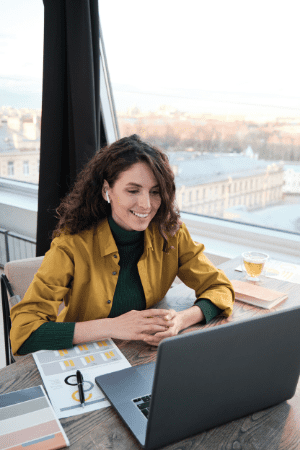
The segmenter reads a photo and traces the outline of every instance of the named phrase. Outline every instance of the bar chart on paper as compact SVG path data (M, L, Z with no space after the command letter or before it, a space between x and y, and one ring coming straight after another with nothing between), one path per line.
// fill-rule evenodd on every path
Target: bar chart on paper
M107 340L102 341L89 344L78 345L72 349L66 349L55 351L46 351L42 353L37 352L36 357L41 365L41 367L45 376L61 374L69 371L73 372L77 370L81 370L87 367L97 367L121 360L121 355L117 352L115 350L111 342Z
M102 339L104 340L77 345L70 349L63 349L52 351L40 351L33 354L36 363L56 413L59 418L68 417L108 406L111 406L101 391L95 384L95 377L102 374L108 373L130 367L130 364L111 339ZM84 379L83 388L85 395L85 405L84 412L80 403L75 375L77 370L81 371Z

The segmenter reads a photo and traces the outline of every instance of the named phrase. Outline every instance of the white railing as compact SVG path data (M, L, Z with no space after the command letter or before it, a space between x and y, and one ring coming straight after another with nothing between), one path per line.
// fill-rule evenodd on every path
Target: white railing
M33 239L7 230L3 228L0 228L0 266L4 266L7 262L20 259L24 259L28 258L35 257L36 249L36 241Z

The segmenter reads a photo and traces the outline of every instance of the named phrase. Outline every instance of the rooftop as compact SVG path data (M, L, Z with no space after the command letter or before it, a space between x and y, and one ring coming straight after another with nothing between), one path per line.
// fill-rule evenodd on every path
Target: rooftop
M244 223L251 224L285 230L297 233L300 233L300 197L297 197L294 204L283 204L271 206L255 211L247 211L246 207L242 206L238 206L226 209L225 217L231 220L237 220ZM296 200L299 206L295 206Z
M235 179L257 175L265 173L268 167L275 171L283 167L282 163L277 162L273 164L269 161L253 159L241 154L200 154L197 152L168 152L170 162L172 166L178 166L178 173L175 179L177 188L182 185L187 186L192 186L198 184L217 182L224 180L228 180L228 177Z

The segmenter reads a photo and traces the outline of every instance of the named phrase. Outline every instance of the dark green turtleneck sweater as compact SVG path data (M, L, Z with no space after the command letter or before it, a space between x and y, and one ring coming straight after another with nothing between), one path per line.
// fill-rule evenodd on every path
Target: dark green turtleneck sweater
M144 232L123 230L110 216L108 221L120 255L120 270L112 307L109 317L112 318L119 316L131 310L144 310L146 307L145 297L138 271L137 264L144 250ZM18 353L22 355L40 350L56 350L62 348L71 348L74 334L75 323L61 322L47 322L42 325L34 332L30 336L19 349ZM209 299L201 299L195 304L201 308L205 318L205 322L207 323L220 313L221 309L217 308Z
M112 308L108 317L112 318L123 314L131 310L142 310L146 309L146 301L142 285L138 271L137 264L144 251L144 231L127 231L122 228L110 217L108 220L113 236L119 251L120 259L119 264L120 268L118 280L114 295Z

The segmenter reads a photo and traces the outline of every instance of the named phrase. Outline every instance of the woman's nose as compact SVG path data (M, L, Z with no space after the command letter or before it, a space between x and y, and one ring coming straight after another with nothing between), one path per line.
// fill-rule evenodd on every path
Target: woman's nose
M146 210L150 210L149 209L151 205L150 201L150 197L149 194L144 194L140 196L139 201L139 206Z

